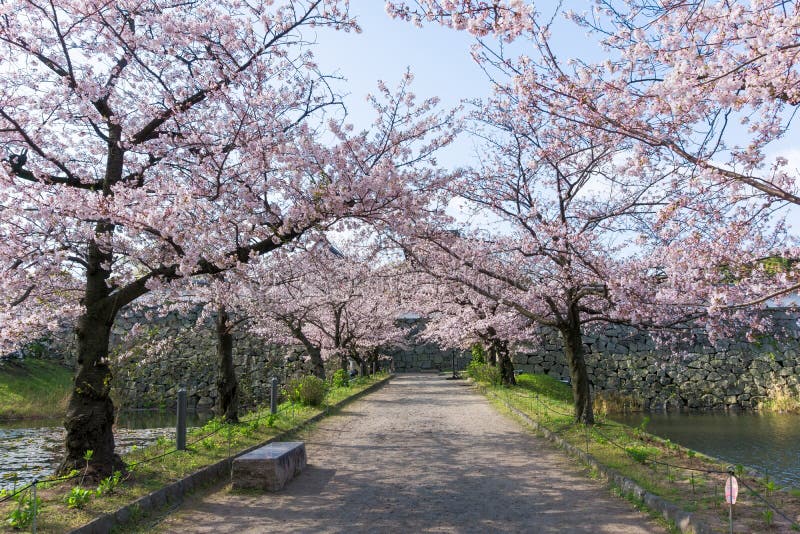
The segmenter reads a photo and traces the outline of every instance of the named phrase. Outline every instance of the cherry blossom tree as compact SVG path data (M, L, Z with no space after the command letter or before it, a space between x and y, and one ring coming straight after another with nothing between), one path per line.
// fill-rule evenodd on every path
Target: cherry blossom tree
M123 465L114 448L110 369L108 364L109 334L118 311L154 289L191 277L219 275L242 263L249 263L301 237L305 232L351 216L365 218L391 210L397 215L424 203L411 193L423 191L438 174L422 168L432 151L451 139L442 126L450 119L429 114L434 101L416 103L404 85L396 95L383 86L373 100L378 116L370 131L354 132L337 120L323 121L339 100L327 77L317 71L301 29L323 26L356 31L345 1L309 0L167 3L61 1L48 3L19 0L0 6L0 53L5 60L0 87L0 143L6 155L0 176L0 196L3 342L17 341L68 315L76 318L78 369L66 416L66 456L59 471L85 466L84 453L92 449L91 470L101 476Z
M479 343L486 351L488 364L499 367L501 383L513 386L516 382L510 351L510 343L520 339L530 322L520 318L519 314L496 300L484 297L464 284L453 280L451 271L438 269L436 264L421 264L416 261L425 254L413 251L408 254L414 261L405 265L401 292L405 295L402 302L405 309L410 309L424 318L426 324L421 336L444 347L467 349ZM428 247L424 241L420 241L415 247Z
M784 223L785 205L797 204L796 170L791 172L786 155L773 152L790 131L797 102L797 6L784 3L600 1L586 14L539 12L543 5L517 0L495 2L422 0L415 2L386 2L390 13L420 24L431 21L474 34L478 40L472 56L486 67L517 123L538 124L547 116L566 142L552 155L575 153L588 147L614 147L616 152L601 171L607 185L598 185L597 172L579 190L622 186L636 205L650 207L630 218L630 206L607 202L575 210L575 222L582 219L596 228L611 228L603 221L626 221L616 229L635 245L606 249L617 265L598 278L597 289L607 296L595 295L590 309L600 311L596 303L606 301L610 307L602 320L622 321L652 328L687 327L691 318L702 322L713 338L724 334L727 321L763 328L762 316L752 309L798 289L796 237ZM601 48L601 59L571 58L559 51L552 33L569 27L557 17L562 14L589 34ZM611 242L594 235L597 251ZM580 195L569 202L576 208L581 201ZM576 253L591 244L568 248Z
M251 293L251 307L258 310L257 330L283 342L300 342L309 355L315 375L325 379L324 359L337 358L341 369L348 370L348 358L353 358L365 373L370 359L374 359L379 348L399 338L401 330L395 325L400 310L392 303L394 269L390 264L382 265L378 256L381 252L371 247L355 247L352 242L337 248L325 239L319 239L306 251L293 254L290 270L297 274L289 281L265 291L257 290Z
M522 318L528 322L512 339L520 341L531 336L534 324L555 329L561 335L572 380L576 420L591 424L593 419L589 380L585 364L582 337L585 328L593 323L635 321L638 309L617 302L627 294L619 288L652 284L642 253L625 249L630 234L654 216L663 200L660 190L643 191L616 178L613 161L619 149L604 146L565 127L562 120L543 114L534 118L517 112L518 102L512 93L501 92L475 115L490 129L482 133L487 142L481 168L453 184L451 190L494 218L494 230L465 228L458 232L428 231L427 235L411 230L418 242L407 245L414 260L434 276L460 284L484 299L494 302L511 322ZM503 324L505 333L515 329Z
M497 82L514 94L519 103L517 113L532 117L543 113L562 120L565 128L573 129L601 144L627 148L618 159L617 172L649 189L658 182L669 187L671 199L662 206L662 222L682 211L704 212L723 220L734 209L747 211L739 220L770 218L773 225L782 225L786 205L798 205L797 170L790 163L790 151L781 144L791 134L800 92L796 51L800 45L796 29L800 8L792 2L652 2L636 0L602 0L582 14L556 8L550 13L545 6L517 0L492 2L422 0L414 2L387 2L389 13L421 24L429 20L476 35L480 43L472 55L498 77ZM552 34L559 31L589 32L585 46L600 48L598 60L570 56L560 50ZM789 267L751 301L726 303L732 307L768 300L800 289L796 269ZM795 235L773 251L789 265L798 255ZM516 41L517 47L497 46L501 41ZM749 258L752 265L760 258Z

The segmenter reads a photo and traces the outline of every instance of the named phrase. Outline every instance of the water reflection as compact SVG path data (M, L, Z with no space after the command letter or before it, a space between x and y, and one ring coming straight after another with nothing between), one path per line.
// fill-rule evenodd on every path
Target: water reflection
M53 473L62 454L64 436L65 432L60 419L41 419L22 421L0 422L0 489L12 489L26 484L36 478L42 478ZM143 447L155 441L162 435L174 441L176 415L170 412L135 411L119 413L115 429L115 439L118 451L123 454L130 451L132 447ZM212 414L194 413L188 415L188 426L200 426L210 418Z
M750 413L702 414L659 413L646 415L651 419L646 429L651 433L698 451L734 464L750 466L783 484L800 487L800 416L787 414L754 414ZM614 415L616 421L635 426L641 423L645 414Z

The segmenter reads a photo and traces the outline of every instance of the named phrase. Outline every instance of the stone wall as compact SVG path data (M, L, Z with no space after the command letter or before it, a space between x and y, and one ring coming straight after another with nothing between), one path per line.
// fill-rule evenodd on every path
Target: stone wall
M756 409L765 402L780 395L800 398L800 360L796 335L781 336L781 341L764 335L759 342L721 340L713 345L706 340L701 332L696 332L694 341L688 344L659 346L645 333L619 327L608 327L600 334L583 336L589 377L596 392L616 392L635 399L644 410L731 410ZM516 369L526 372L547 374L559 378L569 378L560 338L555 332L542 332L543 341L536 350L519 346L512 359Z
M162 313L148 312L145 318L138 314L128 314L118 318L113 329L112 344L114 381L112 393L118 406L128 408L173 407L176 401L177 390L182 387L186 389L190 408L201 411L213 408L217 399L216 380L218 375L216 357L216 336L213 318L201 319L198 324L198 313ZM244 406L268 401L271 376L277 376L282 383L290 376L303 371L304 360L302 351L296 348L269 344L260 338L240 332L234 334L234 359L240 390L240 403ZM138 323L143 325L137 332L133 327Z
M699 330L691 343L670 346L658 345L646 333L620 327L607 327L602 332L584 336L588 370L595 392L616 392L635 399L644 410L703 410L754 409L779 395L800 400L800 339L795 317L782 317L775 336L761 336L759 341L723 340L711 346ZM177 388L187 388L191 408L210 409L216 401L216 337L212 319L197 322L197 314L172 314L119 317L114 328L114 396L118 405L127 408L168 407L174 405ZM304 372L305 356L300 348L271 345L258 337L237 333L234 354L244 405L268 400L270 378L277 375L282 382L290 376ZM451 369L454 355L457 370L465 369L470 359L469 351L441 348L420 338L424 320L405 320L406 335L404 340L388 352L395 371L402 372ZM519 345L513 349L512 359L517 370L565 378L569 376L560 338L555 332L541 331L536 345ZM69 348L58 346L53 353L69 354ZM145 324L135 335L129 335L136 323Z
M469 352L458 349L444 349L435 343L420 340L420 335L425 326L424 320L410 319L397 321L406 331L403 341L396 346L388 350L387 354L392 360L393 369L398 372L409 372L452 369L454 356L457 371L465 369L471 358Z
M608 326L602 332L583 336L589 376L595 392L618 393L629 398L643 410L737 410L756 409L766 401L782 396L800 400L800 342L795 317L778 315L776 319L776 337L760 336L760 341L722 340L713 345L707 341L702 330L695 331L691 343L658 344L646 333L628 328ZM451 355L457 353L457 369L465 368L471 356L465 351L442 350L436 345L416 341L425 323L411 321L405 343L391 353L396 371L410 371L451 368ZM560 379L569 379L561 338L555 331L540 330L536 344L515 346L511 359L516 370L531 373L544 373Z

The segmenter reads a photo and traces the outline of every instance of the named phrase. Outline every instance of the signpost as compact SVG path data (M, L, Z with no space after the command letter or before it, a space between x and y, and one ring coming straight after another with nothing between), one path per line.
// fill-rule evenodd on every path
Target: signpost
M733 534L733 506L736 502L738 494L738 482L734 474L734 470L731 466L728 470L729 476L725 485L725 500L729 505L729 523L730 533Z

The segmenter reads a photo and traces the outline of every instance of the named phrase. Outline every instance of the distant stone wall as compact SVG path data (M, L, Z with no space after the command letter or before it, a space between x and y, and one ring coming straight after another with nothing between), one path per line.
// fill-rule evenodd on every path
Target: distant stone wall
M388 350L387 354L392 360L394 370L398 372L406 372L453 369L453 357L455 357L456 370L465 370L471 358L470 352L462 350L442 348L435 343L423 341L419 336L425 327L425 320L411 319L398 321L406 331L404 340L396 346Z
M647 333L628 328L608 326L599 334L585 335L583 339L589 377L595 392L616 392L635 399L644 410L743 410L756 409L766 401L781 395L800 399L800 343L794 317L778 317L780 341L763 335L758 343L724 339L711 346L701 330L696 331L693 342L668 347L657 345ZM451 368L451 356L457 354L457 369L464 369L471 358L467 351L441 349L437 345L418 341L424 321L410 321L405 343L391 352L395 368L398 372ZM555 331L540 330L538 343L514 347L512 357L515 369L522 372L547 374L560 379L569 379L569 374L560 337Z
M588 372L595 391L616 392L637 399L645 410L724 410L755 409L778 396L800 399L800 336L794 316L777 317L776 337L763 336L755 343L738 340L721 340L712 346L698 330L692 342L680 346L666 347L657 345L647 333L615 326L606 327L602 332L583 336ZM145 317L125 315L118 318L115 325L112 351L115 355L113 393L118 405L128 408L173 406L179 386L187 389L191 407L204 410L216 403L216 345L215 330L211 320L198 325L196 314L173 313ZM269 393L269 379L276 375L283 382L287 377L304 372L306 357L300 348L272 345L255 336L236 333L234 356L244 404L267 401ZM395 371L402 372L451 369L454 356L457 370L465 369L470 359L469 351L443 348L420 339L425 320L405 320L406 335L403 341L387 352ZM516 370L569 378L560 337L553 331L542 330L537 344L513 348L512 359ZM51 347L45 343L48 353L59 357L70 354L69 343L58 343ZM136 336L125 336L138 322L144 325ZM71 333L63 338L73 340Z
M217 400L216 381L218 375L216 357L216 330L211 317L197 325L198 313L171 313L164 314L153 313L143 318L140 313L123 315L116 320L112 337L113 370L114 376L112 394L118 406L128 408L172 407L176 403L177 390L182 387L186 389L190 408L202 411L212 409ZM302 351L296 348L271 344L258 337L241 332L234 332L234 359L240 390L240 401L243 406L268 401L271 376L277 376L282 384L289 376L303 371L304 360ZM131 336L129 333L136 323L144 325L138 334Z
M584 336L584 346L589 376L595 391L614 391L637 399L645 410L737 410L756 409L766 401L780 394L800 398L800 351L796 335L782 333L782 341L765 337L758 343L722 339L712 346L699 331L693 343L669 348L657 346L648 334L633 330L613 326L605 328L602 334ZM516 369L533 373L543 373L560 378L569 378L560 337L554 332L544 332L543 341L535 351L519 347L512 359Z

